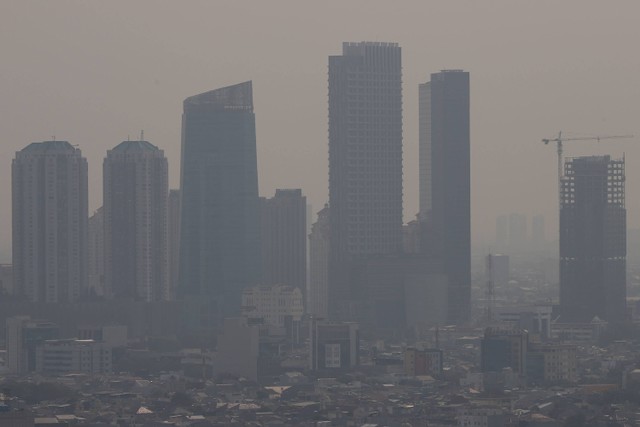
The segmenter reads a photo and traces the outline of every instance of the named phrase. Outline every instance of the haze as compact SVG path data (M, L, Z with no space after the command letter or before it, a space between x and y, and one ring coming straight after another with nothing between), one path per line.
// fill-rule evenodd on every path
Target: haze
M327 56L341 53L342 41L397 41L403 49L404 145L404 218L411 221L418 209L417 86L441 69L461 68L471 72L472 226L475 247L491 244L497 214L516 212L546 215L548 236L557 238L556 150L539 142L561 130L586 135L637 134L640 108L640 58L638 52L640 4L634 1L605 2L593 1L390 2L365 0L344 2L271 1L267 2L71 1L39 2L3 1L0 7L0 127L3 133L0 154L0 262L11 261L11 160L16 152L31 142L56 138L78 144L89 163L90 212L102 204L102 162L107 150L143 129L145 138L165 150L169 160L171 188L179 186L181 102L192 94L253 79L261 195L272 195L275 188L302 188L316 212L327 200ZM628 227L639 228L640 176L640 144L637 139L567 144L566 155L609 153L617 157L626 152Z

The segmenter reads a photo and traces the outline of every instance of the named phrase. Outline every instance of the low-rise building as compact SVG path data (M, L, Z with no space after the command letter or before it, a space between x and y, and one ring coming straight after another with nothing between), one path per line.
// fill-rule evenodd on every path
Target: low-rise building
M422 350L414 348L407 348L404 353L404 368L405 374L413 376L428 375L437 375L442 373L443 363L443 358L442 351L438 349L426 349Z
M262 318L267 326L280 327L284 327L288 318L297 322L301 320L304 313L304 309L303 294L299 288L285 285L275 285L273 286L257 286L244 290L242 296L242 311L244 316L248 318Z
M347 369L359 365L359 349L360 345L359 334L359 324L351 322L336 322L317 320L313 319L311 323L310 357L310 367L314 370L337 369Z
M112 358L111 347L104 343L91 340L65 339L63 340L48 340L39 345L36 350L36 371L49 374L86 373L104 374L112 372Z
M532 382L537 383L564 383L577 381L577 369L576 346L563 344L531 344L527 358L527 379Z

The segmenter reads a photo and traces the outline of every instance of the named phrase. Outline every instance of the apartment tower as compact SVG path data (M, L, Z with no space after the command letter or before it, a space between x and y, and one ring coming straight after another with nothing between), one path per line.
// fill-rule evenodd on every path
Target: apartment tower
M168 283L167 226L168 178L168 163L163 151L147 141L124 141L108 152L103 164L103 200L105 236L105 293L109 298L143 301L154 301L167 300L169 296Z
M14 285L15 293L33 302L58 303L77 301L85 291L88 279L87 268L88 194L87 185L87 163L80 150L65 141L33 142L17 153L12 165L12 208Z

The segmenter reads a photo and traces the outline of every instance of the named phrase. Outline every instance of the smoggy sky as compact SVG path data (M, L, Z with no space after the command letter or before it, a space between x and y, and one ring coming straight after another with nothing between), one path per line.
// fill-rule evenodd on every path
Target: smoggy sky
M164 150L169 160L171 188L179 186L181 109L184 98L208 90L253 79L261 195L271 196L276 188L302 188L316 212L327 199L327 56L341 53L342 41L390 41L400 43L403 51L404 143L404 219L411 220L418 209L417 86L439 69L461 68L471 72L472 228L476 244L493 242L496 214L515 212L546 215L548 237L557 237L556 157L554 148L545 146L539 141L562 130L573 135L640 134L640 2L633 0L610 2L598 0L374 1L258 1L46 1L2 0L0 8L0 262L10 262L11 210L11 158L28 143L55 138L78 144L89 163L90 212L100 206L102 197L102 162L107 150L143 129L145 138ZM567 143L567 155L626 153L628 227L640 227L640 137L633 140Z

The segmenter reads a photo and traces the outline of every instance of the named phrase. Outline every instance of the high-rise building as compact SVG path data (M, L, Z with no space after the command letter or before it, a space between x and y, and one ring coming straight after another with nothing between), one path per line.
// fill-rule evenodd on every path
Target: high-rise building
M286 285L299 288L301 292L306 293L306 215L306 198L300 189L277 189L274 198L260 198L262 255L262 285Z
M328 204L325 204L324 208L317 213L317 220L312 226L309 236L310 266L310 276L308 302L308 312L316 318L326 318L328 315L328 291L329 269L330 237L330 228L329 220L330 210Z
M544 248L546 242L545 233L545 219L543 215L535 215L532 219L532 224L531 243L532 249L537 250L545 249Z
M184 319L187 332L203 332L207 329L221 327L221 318L240 314L241 296L243 289L259 284L261 277L261 253L255 122L252 95L252 82L243 83L207 92L187 98L184 102L182 141L179 284L176 295L194 304L193 310L187 310L188 318Z
M103 208L100 206L88 220L88 294L102 296L104 295L104 230L104 221Z
M163 151L147 141L124 141L108 152L103 164L105 248L105 292L108 297L119 299L129 299L143 301L156 301L168 299L167 229L168 163Z
M561 318L563 322L589 322L596 316L611 323L625 320L626 309L626 219L625 196L625 159L614 160L607 156L590 156L566 159L561 185L560 228L560 300Z
M527 330L513 329L511 325L505 327L491 327L486 329L484 336L481 341L481 368L482 372L501 372L505 368L511 368L516 373L524 376L526 373L526 359L529 339Z
M511 213L509 217L508 245L510 253L522 252L527 247L527 219L525 215L516 213Z
M180 189L172 189L169 191L168 204L168 261L169 283L169 294L171 300L175 295L175 291L178 284L178 280L180 233Z
M329 307L340 316L348 316L349 292L349 282L344 272L352 256L393 253L402 251L402 87L401 48L395 43L362 42L358 43L344 43L342 55L329 57L329 186L331 237Z
M448 321L452 323L461 323L469 319L471 282L470 265L470 108L469 73L459 70L446 70L431 75L431 81L419 86L420 109L419 113L420 133L419 140L420 180L420 216L429 222L429 245L437 256L441 257L444 264L444 271L448 278Z
M87 264L88 185L87 176L87 163L80 150L65 141L47 141L30 144L17 153L12 165L13 262L14 269L15 293L31 301L52 303L76 301L86 289L88 279Z
M333 322L313 319L310 323L310 349L309 356L310 368L313 370L347 370L359 365L360 347L360 339L359 324L352 322Z
M508 247L508 217L505 215L499 215L496 219L496 240L495 242L497 250L502 251L506 250Z

